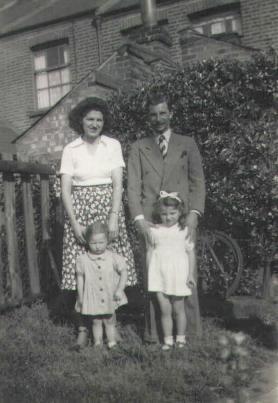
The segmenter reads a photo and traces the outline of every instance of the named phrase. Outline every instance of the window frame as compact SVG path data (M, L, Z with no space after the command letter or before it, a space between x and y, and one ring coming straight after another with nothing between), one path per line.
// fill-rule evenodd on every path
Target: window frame
M31 48L33 60L33 75L35 95L35 99L36 109L39 113L52 107L70 91L72 87L71 67L70 58L70 51L69 42L67 38L63 38L58 40L50 41L40 44L38 44L32 47ZM58 63L55 65L47 65L47 51L50 49L54 49L58 48L57 53L58 59ZM47 106L40 106L39 94L46 90L48 94ZM36 56L39 56L40 52L45 58L45 65L41 68L36 67ZM49 76L52 72L59 72L59 83L53 85L50 81ZM47 82L45 86L39 88L38 81L38 77L43 74L45 74L45 78ZM61 61L61 48L63 52L66 50L67 58L68 60ZM67 72L68 77L63 83L62 71L63 70ZM55 91L55 89L59 89L60 93L58 97L52 94L51 90ZM55 97L53 102L52 97ZM64 87L67 90L63 90Z
M229 7L227 8L219 8L208 10L204 10L199 13L195 13L188 16L189 20L191 24L191 28L201 35L205 35L214 38L234 36L242 37L242 22L241 15L239 7ZM217 23L221 24L222 22L224 29L217 32L213 32L213 25L217 24ZM234 23L236 26L234 30L233 27Z

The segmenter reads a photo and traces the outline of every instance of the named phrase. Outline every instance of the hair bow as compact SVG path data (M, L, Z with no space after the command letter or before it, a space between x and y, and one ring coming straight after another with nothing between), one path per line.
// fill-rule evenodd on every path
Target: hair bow
M178 192L171 192L169 193L165 191L160 191L160 199L166 198L167 197L171 197L169 198L175 199L180 202L181 202L181 200L179 196Z

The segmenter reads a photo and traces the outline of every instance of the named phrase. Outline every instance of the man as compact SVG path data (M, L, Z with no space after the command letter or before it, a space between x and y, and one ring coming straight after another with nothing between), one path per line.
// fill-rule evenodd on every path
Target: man
M152 221L153 206L161 190L169 192L178 192L185 203L187 214L187 225L190 239L194 241L196 237L196 230L198 223L198 217L204 213L205 188L201 157L194 139L190 137L173 133L170 126L172 115L165 96L156 94L149 101L149 120L153 133L151 137L141 139L132 144L128 164L128 201L131 214L142 240L141 245L144 249L147 240L151 241L148 221ZM144 339L148 342L157 342L160 334L159 323L157 312L157 301L150 293L146 296L145 319L145 330ZM188 331L201 335L201 326L197 291L196 288L186 302L186 310L188 322ZM144 267L144 287L147 292L147 278L146 267Z

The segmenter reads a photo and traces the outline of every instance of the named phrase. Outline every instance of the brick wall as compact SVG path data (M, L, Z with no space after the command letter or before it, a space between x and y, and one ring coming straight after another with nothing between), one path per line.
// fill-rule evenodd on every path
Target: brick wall
M62 150L65 145L77 137L77 134L69 128L68 121L68 115L71 109L79 102L83 99L89 96L96 96L105 98L111 93L111 89L102 85L99 85L96 81L96 76L93 72L69 94L69 96L60 101L60 103L55 107L42 119L29 129L27 134L18 139L16 146L18 153L22 156L27 156L29 159L38 160L42 157L49 160L59 160L61 156Z
M37 43L41 43L57 37L68 37L69 41L71 60L71 72L74 85L78 82L92 69L96 68L99 64L96 29L92 24L92 14L81 18L22 33L0 38L0 50L1 54L0 63L0 119L5 119L12 124L20 134L37 119L38 115L32 113L36 110L33 76L32 54L29 47ZM225 46L204 40L195 47L191 44L189 49L185 41L184 33L190 26L188 14L199 12L207 8L239 2L236 0L177 0L175 1L163 1L158 7L159 20L168 30L172 39L172 46L169 50L169 57L176 63L182 64L195 59L194 52L204 52L201 57L212 54L239 56L243 56L243 52L229 45ZM278 51L278 0L240 0L243 28L242 45L248 47L258 47L264 49L271 45ZM102 16L101 33L102 62L111 56L113 52L126 43L129 29L140 22L140 14L138 10L110 15ZM131 59L127 63L123 56L119 56L117 62L117 71L122 70L120 75L130 79Z
M265 49L269 46L271 46L278 52L278 0L241 0L241 11L243 27L243 34L242 43L247 46L257 47L261 49Z
M180 32L181 44L182 52L183 64L190 63L201 60L212 58L234 58L242 60L250 59L250 55L256 52L251 48L243 47L229 42L217 39L213 39L196 33L189 29Z
M99 63L97 50L95 29L91 24L92 18L88 17L72 22L66 22L53 25L49 27L37 29L24 33L17 34L6 37L0 39L0 50L1 54L0 63L0 118L8 120L20 133L28 127L39 117L36 111L35 91L33 73L33 55L30 48L35 45L48 42L54 39L64 38L68 38L70 51L71 75L74 86L79 81L91 70L97 67Z

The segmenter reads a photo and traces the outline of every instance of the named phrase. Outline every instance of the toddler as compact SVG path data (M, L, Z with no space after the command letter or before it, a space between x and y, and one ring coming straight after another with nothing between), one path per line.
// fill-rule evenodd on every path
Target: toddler
M164 339L163 350L169 350L174 346L173 329L173 318L175 319L176 329L176 347L183 348L187 342L185 337L186 327L185 298L191 294L191 288L195 286L194 272L195 262L194 244L189 242L187 238L187 229L185 225L184 203L176 192L170 193L161 190L155 209L158 224L151 227L152 245L148 245L147 259L148 273L148 291L156 293L161 313L161 321Z
M103 328L104 326L109 349L116 347L116 334L114 313L116 308L128 302L124 292L127 279L127 268L125 260L123 257L107 249L108 239L108 226L100 222L95 222L86 229L85 236L88 252L78 256L76 264L77 288L77 300L75 310L81 314L81 322L84 326L79 327L79 334L77 342L77 346L82 347L86 344L86 340L88 331L85 324L92 320L92 330L95 346L101 346L103 343Z

